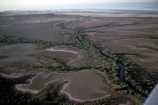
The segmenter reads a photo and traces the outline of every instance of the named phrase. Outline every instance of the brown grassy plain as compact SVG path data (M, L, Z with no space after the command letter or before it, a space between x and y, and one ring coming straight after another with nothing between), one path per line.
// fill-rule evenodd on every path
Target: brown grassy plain
M137 14L115 13L103 13L85 12L47 13L42 12L40 13L30 13L0 13L0 34L4 34L14 36L19 36L26 37L32 39L37 39L49 41L60 42L65 42L69 35L67 32L75 31L73 29L78 27L82 27L85 29L87 37L91 40L101 45L106 48L110 49L111 52L118 53L126 53L126 57L131 59L138 64L143 68L145 68L155 74L153 75L158 75L158 14ZM37 59L28 55L33 54L42 54L48 56L56 57L70 65L77 65L88 64L93 65L95 64L99 66L100 62L93 58L87 55L87 53L82 49L76 49L56 46L56 49L60 49L73 51L78 53L62 52L54 52L42 50L39 51L38 46L28 44L8 45L1 44L0 47L0 72L8 75L3 74L3 76L9 77L9 75L13 77L20 76L23 71L17 73L17 75L12 71L10 74L8 67L15 62L34 63L39 63ZM84 71L79 72L80 74L71 73L71 75L63 74L67 78L73 81L79 81L80 85L77 85L78 82L75 82L68 86L63 91L70 93L72 96L81 100L93 100L106 95L97 91L106 91L101 87L107 87L106 92L109 88L110 84L103 83L99 76L88 70L87 73L82 74ZM36 73L46 70L35 70L35 72L29 72L32 73ZM82 88L77 91L83 90L81 92L75 93L77 88ZM80 94L88 91L88 95ZM93 85L87 86L86 86L89 82ZM80 78L80 75L85 76L85 78ZM42 83L44 83L45 79L42 79ZM6 74L5 69L9 71ZM40 85L40 83L37 85L43 86L44 84ZM135 54L134 56L130 53ZM98 87L93 87L95 85ZM61 25L64 24L64 27ZM98 83L97 86L95 83ZM55 76L59 76L59 74Z
M57 13L60 14L75 15L84 17L82 19L82 20L75 21L68 24L67 25L68 28L73 28L71 29L78 27L85 27L87 32L86 33L88 36L88 38L98 43L114 52L121 53L127 53L127 57L138 63L141 67L149 69L158 69L158 40L158 15L156 14L130 14L126 13L122 14L112 13L100 13L82 12L84 13L78 12L69 12L67 13ZM132 55L129 56L130 53L134 53L139 55L143 55L144 57Z

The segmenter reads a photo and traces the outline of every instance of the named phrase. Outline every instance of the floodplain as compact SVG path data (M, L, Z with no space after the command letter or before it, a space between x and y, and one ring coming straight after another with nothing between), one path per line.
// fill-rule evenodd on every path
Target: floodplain
M28 104L32 103L40 105L61 104L86 104L91 105L93 104L98 105L102 104L115 105L140 105L147 97L158 81L158 35L158 14L148 14L106 13L84 12L2 12L0 15L0 79L1 89L0 95L5 97L0 97L0 104L11 104L16 105L18 102ZM122 64L123 78L125 82L121 81L120 73L121 68L118 64Z

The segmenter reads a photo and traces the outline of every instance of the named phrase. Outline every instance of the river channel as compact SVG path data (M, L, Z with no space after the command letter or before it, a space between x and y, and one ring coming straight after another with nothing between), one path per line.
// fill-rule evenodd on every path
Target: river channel
M127 82L124 78L124 65L120 62L116 62L119 66L119 77L122 82L127 84L129 89L131 89L135 92L140 94L144 97L147 97L147 95L143 93L142 93L137 89L128 81ZM98 53L102 55L108 57L100 51L101 50L95 47Z

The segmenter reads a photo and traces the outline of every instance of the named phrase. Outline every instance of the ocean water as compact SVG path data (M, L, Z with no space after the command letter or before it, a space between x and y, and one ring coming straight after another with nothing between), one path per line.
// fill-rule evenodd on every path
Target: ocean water
M139 2L135 3L97 3L93 4L95 3L83 4L66 4L62 5L58 4L54 5L30 5L16 6L0 7L0 11L8 11L12 10L16 11L17 10L22 10L20 11L25 10L23 11L31 10L36 11L34 10L44 11L48 11L46 10L53 11L89 11L106 12L121 12L119 11L126 12L128 11L133 12L147 12L151 13L153 12L158 13L158 2L150 2L146 3Z

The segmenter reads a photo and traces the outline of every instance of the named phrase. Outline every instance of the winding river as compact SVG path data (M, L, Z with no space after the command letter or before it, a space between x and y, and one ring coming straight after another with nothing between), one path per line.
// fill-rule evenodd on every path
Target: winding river
M124 67L122 63L118 63L117 61L117 63L119 66L120 71L119 69L119 74L120 80L124 83L125 83L124 74ZM98 53L104 56L106 55L102 53L99 49L95 47Z
M124 76L124 68L123 64L119 63L118 64L120 69L119 72L120 80L124 83L125 83Z
M129 88L136 92L140 94L144 97L147 97L147 95L143 93L142 93L137 89L128 81L127 82L124 78L124 65L120 62L116 62L119 66L119 75L120 79L122 82L127 84L128 85L128 89ZM98 53L104 56L106 56L106 55L102 53L99 49L95 47Z

